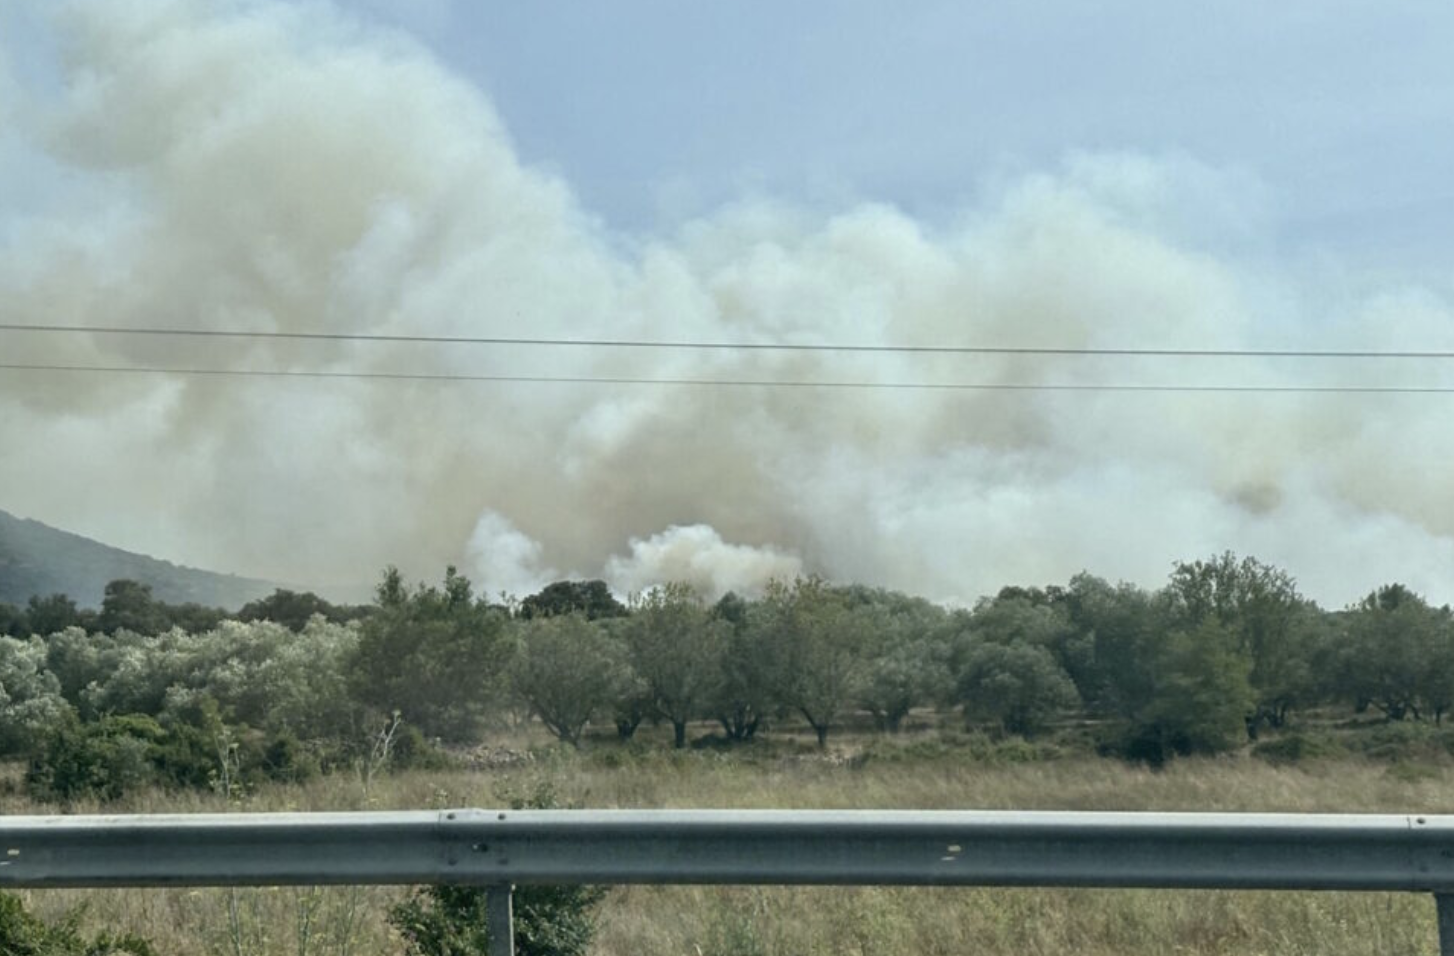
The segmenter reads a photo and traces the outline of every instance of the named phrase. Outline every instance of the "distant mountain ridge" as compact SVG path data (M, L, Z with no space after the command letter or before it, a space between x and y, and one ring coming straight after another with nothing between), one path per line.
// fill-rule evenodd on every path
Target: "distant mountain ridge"
M32 595L66 594L81 607L100 608L106 583L118 579L131 579L150 586L155 599L173 604L192 603L234 611L249 601L269 595L277 586L270 582L190 568L111 546L0 510L0 601L23 606Z

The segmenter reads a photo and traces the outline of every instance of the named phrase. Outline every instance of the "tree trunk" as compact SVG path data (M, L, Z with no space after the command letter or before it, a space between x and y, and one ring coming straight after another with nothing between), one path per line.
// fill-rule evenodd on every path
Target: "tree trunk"
M683 749L686 744L686 721L673 719L671 722L673 726L674 736L674 749Z

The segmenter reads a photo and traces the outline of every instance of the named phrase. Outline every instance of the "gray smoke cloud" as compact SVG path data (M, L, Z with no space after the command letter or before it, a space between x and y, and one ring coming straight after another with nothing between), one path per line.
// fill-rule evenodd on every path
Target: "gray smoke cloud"
M1270 198L1253 176L1178 158L1081 154L1042 174L989 183L950 225L929 226L883 204L828 211L747 199L660 236L619 235L578 205L567 182L521 163L492 104L405 37L369 28L324 5L148 0L60 5L51 22L64 67L60 83L29 85L0 60L0 169L50 186L1 203L0 312L8 322L399 334L812 343L1231 348L1280 346L1454 348L1454 308L1417 288L1345 293L1311 269L1281 270L1263 247ZM622 593L683 577L710 594L757 591L768 578L810 572L966 603L1009 582L1058 582L1081 570L1156 586L1174 561L1231 549L1286 566L1310 595L1337 606L1395 578L1443 602L1454 596L1454 509L1448 501L1450 397L870 390L581 384L373 382L0 372L0 507L173 560L313 586L370 582L387 563L432 580L446 563L460 563L486 593L524 593L558 576L604 576ZM819 381L1029 383L1452 384L1440 366L1317 362L629 350L1 334L5 362L525 376Z

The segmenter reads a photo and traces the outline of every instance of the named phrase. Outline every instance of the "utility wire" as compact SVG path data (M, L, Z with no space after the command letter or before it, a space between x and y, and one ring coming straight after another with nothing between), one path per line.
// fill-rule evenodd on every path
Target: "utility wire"
M1111 383L959 383L883 382L843 380L804 381L800 380L750 379L647 378L622 376L574 376L334 371L324 370L283 370L0 363L0 371L29 371L75 373L178 375L209 377L323 379L389 381L625 385L757 388L960 391L1213 393L1399 394L1454 394L1454 387L1428 386L1121 384Z
M31 333L313 341L382 343L402 343L629 349L927 354L1231 358L1454 360L1454 351L1422 350L1219 349L913 345L819 344L705 341L484 336L459 336L201 329L0 323L0 331Z

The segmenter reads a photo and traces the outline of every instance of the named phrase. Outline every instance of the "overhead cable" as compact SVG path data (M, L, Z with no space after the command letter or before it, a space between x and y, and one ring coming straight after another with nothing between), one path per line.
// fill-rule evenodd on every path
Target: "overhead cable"
M69 373L169 375L207 377L480 383L564 384L757 388L951 391L1070 392L1347 394L1454 394L1454 387L1434 386L1323 385L1230 385L1091 383L977 382L883 382L852 380L705 379L699 378L652 378L625 376L571 376L453 373L375 372L293 369L238 369L183 367L78 365L31 363L0 363L0 371L20 371Z
M1436 350L1170 348L982 345L904 345L882 344L758 342L495 336L467 336L228 329L205 329L0 323L0 332L66 334L376 343L519 346L567 348L809 352L908 354L1232 358L1454 360L1454 351Z

